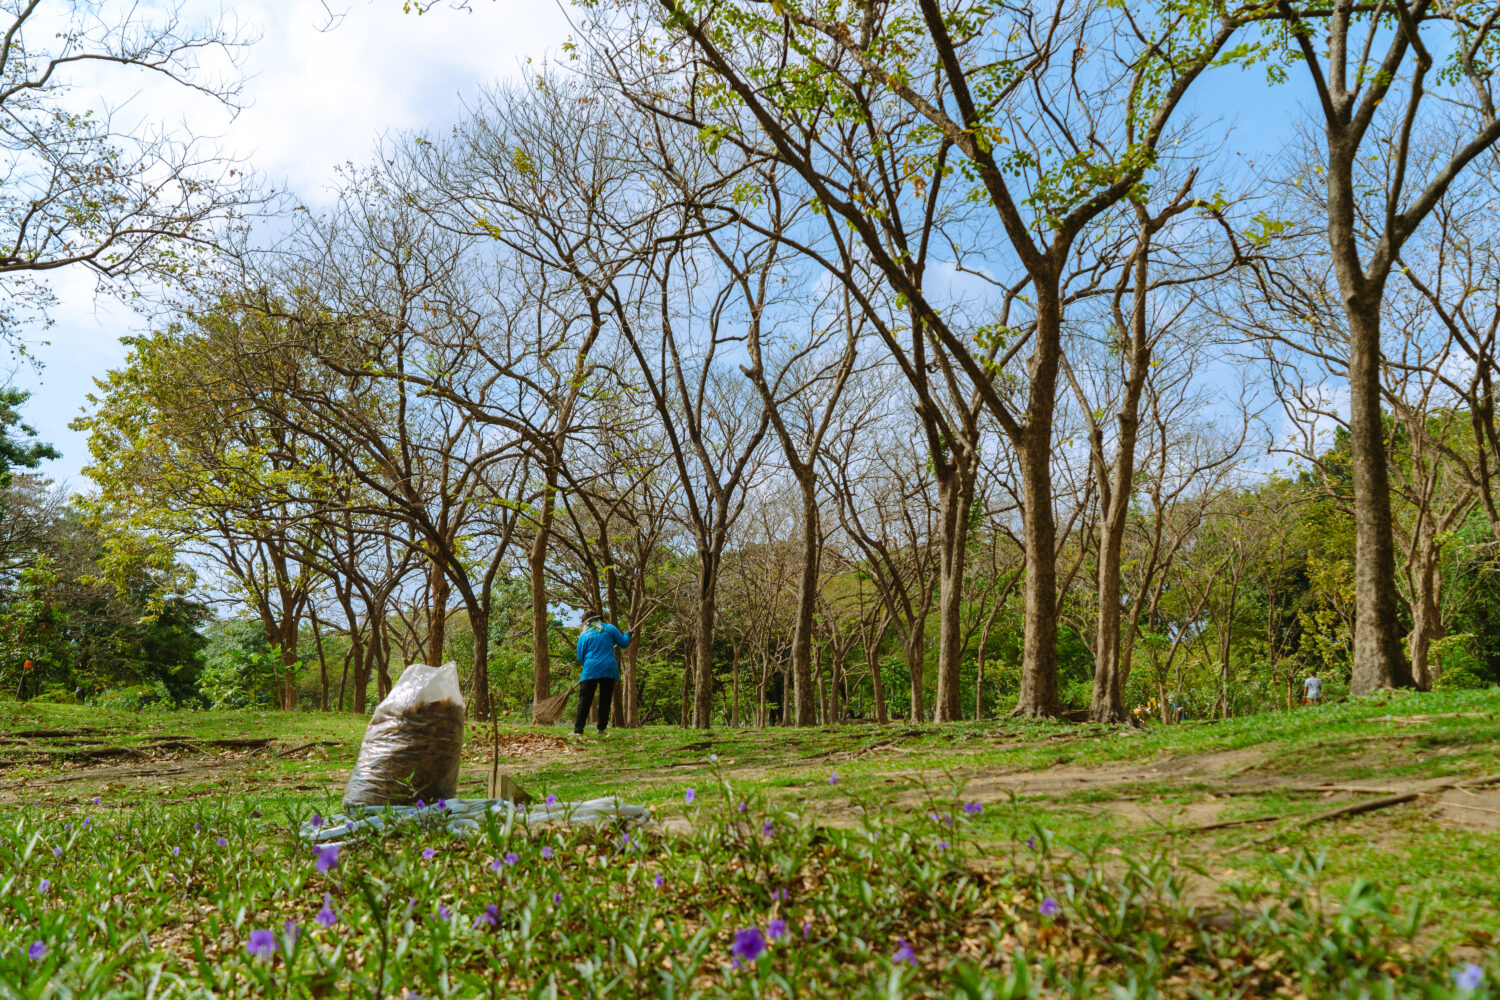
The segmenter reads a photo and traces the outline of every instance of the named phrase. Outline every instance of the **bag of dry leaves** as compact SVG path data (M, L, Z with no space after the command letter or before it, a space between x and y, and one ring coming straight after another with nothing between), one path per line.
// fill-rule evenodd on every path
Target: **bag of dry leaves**
M409 665L373 713L343 799L344 806L408 805L420 801L430 804L456 796L462 746L465 710L455 663L450 662L438 667L417 664Z

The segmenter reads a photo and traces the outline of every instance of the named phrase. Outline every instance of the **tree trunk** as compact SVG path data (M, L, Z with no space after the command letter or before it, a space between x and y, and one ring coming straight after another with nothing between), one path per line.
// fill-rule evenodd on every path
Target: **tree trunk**
M389 674L389 651L385 625L377 623L372 629L372 640L370 644L371 660L376 677L378 700L383 700L390 692L393 683Z
M1413 682L1419 690L1430 690L1434 679L1430 664L1430 648L1432 641L1442 637L1444 631L1441 621L1439 594L1441 579L1438 569L1440 552L1432 519L1428 516L1422 516L1418 528L1418 541L1413 553L1417 564L1413 573L1412 614L1412 628L1408 638Z
M357 647L353 643L351 638L351 647L344 659L338 694L337 711L341 713L344 711L345 699L350 663L356 654Z
M767 689L769 682L769 673L763 658L762 667L757 686L757 696L756 727L764 730L768 723Z
M489 609L485 607L470 615L470 623L473 634L474 661L473 678L474 692L472 704L474 718L482 720L490 718L493 711L490 696L487 667L488 651Z
M689 636L684 644L684 655L683 674L681 692L681 708L680 723L683 728L688 728L690 724L690 716L691 708L689 698L690 686L690 678L694 671L694 666L697 648L695 637Z
M428 648L427 653L428 665L435 666L444 663L444 648L446 641L447 610L451 587L446 574L435 562L430 564L429 575L429 591L430 601L428 619Z
M625 697L624 690L625 686L623 682L615 684L612 694L611 725L615 727L623 727L625 723L625 711L624 707ZM623 668L621 672L623 677Z
M732 648L731 670L732 684L732 694L730 726L734 729L738 729L740 724L740 688L739 665L741 645L735 644Z
M826 724L835 725L842 721L842 707L840 695L840 666L844 652L837 644L830 644L829 711Z
M532 616L533 674L533 701L541 701L551 696L551 678L548 633L550 618L547 605L546 562L555 493L555 475L549 471L549 481L542 500L542 511L537 523L536 535L528 551L528 565Z
M283 668L282 682L280 686L280 706L283 711L294 711L297 707L297 693L294 667L298 662L297 650L298 642L297 618L293 616L282 623L283 637L281 643L281 660Z
M910 677L910 697L909 710L911 723L925 722L924 693L925 648L923 622L919 620L913 622L907 639L905 651Z
M781 715L780 726L788 728L795 726L795 714L792 701L793 693L793 687L789 666L781 665L778 670L781 681Z
M939 652L934 717L937 722L959 721L961 717L962 597L969 513L972 505L972 476L960 458L950 471L939 478L940 510Z
M983 688L985 657L984 645L987 638L987 629L978 649L976 657L975 711L974 720L978 722L983 720L982 692Z
M1127 421L1123 412L1120 417L1121 433L1114 480L1105 496L1109 501L1101 531L1101 543L1096 581L1098 597L1094 658L1095 668L1089 717L1092 722L1111 724L1129 723L1131 718L1123 703L1125 668L1122 656L1122 591L1121 576L1123 541L1129 513L1128 499L1133 478L1134 414L1130 419L1131 432L1127 442L1125 431Z
M637 669L636 662L639 640L632 642L625 650L622 670L623 706L622 724L628 728L639 728L639 694L637 688Z
M367 696L373 660L373 651L366 643L360 643L354 659L354 686L352 694L352 710L358 715L364 715L367 710Z
M872 688L878 725L885 725L889 723L888 711L881 677L879 651L879 638L872 646L866 644L866 659L872 680ZM883 631L880 638L883 638Z
M1021 473L1024 486L1023 517L1026 547L1024 588L1025 614L1021 679L1018 699L1013 716L1056 718L1060 712L1057 671L1056 540L1050 476L1051 414L1044 428L1032 427L1020 452Z
M1097 579L1098 599L1094 657L1095 669L1089 718L1094 722L1119 725L1133 720L1123 704L1126 665L1122 657L1122 598L1121 567L1124 534L1130 514L1140 402L1152 361L1147 319L1147 290L1149 286L1149 241L1156 227L1142 206L1135 206L1141 226L1139 241L1132 265L1134 286L1129 321L1128 341L1121 345L1128 361L1125 390L1116 419L1118 433L1112 475L1105 462L1102 433L1095 423L1091 437L1091 449L1103 514Z
M818 588L818 574L820 550L819 523L815 477L809 473L799 479L803 502L803 533L801 555L801 569L796 620L791 657L795 691L795 721L797 726L813 725L813 695L811 682L813 617Z
M1355 600L1354 659L1350 693L1360 695L1383 689L1412 686L1411 669L1401 652L1389 478L1381 408L1380 359L1380 328L1381 284L1352 291L1352 286L1367 286L1361 274L1350 281L1340 272L1350 339L1348 378L1350 398L1349 438L1353 487L1356 536L1355 553ZM1330 229L1337 212L1330 206Z
M310 614L313 630L316 650L319 662L321 691L320 704L320 711L328 713L330 704L330 683L321 634L320 623L315 610L310 607Z
M705 573L705 578L701 581L698 607L694 679L693 724L696 728L707 729L712 727L712 696L713 692L712 675L713 639L716 616L716 566L712 577Z
M817 717L811 722L804 722L799 716L798 725L812 725L820 722L826 726L828 719L828 711L829 707L828 694L820 656L815 662L816 668L815 672L816 682L816 699L815 706Z

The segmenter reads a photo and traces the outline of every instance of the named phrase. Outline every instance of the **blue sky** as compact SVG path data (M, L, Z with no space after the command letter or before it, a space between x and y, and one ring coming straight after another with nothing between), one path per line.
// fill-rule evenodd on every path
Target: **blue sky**
M223 110L177 90L121 77L81 81L80 96L92 85L117 96L121 85L138 88L129 104L144 117L171 123L183 122L202 134L222 135L224 148L243 158L278 189L290 188L310 208L327 200L339 164L368 160L377 137L385 132L439 126L459 118L464 98L486 83L522 71L528 57L539 60L562 44L570 28L553 0L473 0L467 12L441 6L423 15L403 14L401 0L328 0L328 7L344 14L329 31L327 10L321 0L260 0L233 4L234 17L261 38L245 55L247 108L231 121ZM85 436L67 430L96 378L124 359L119 337L145 328L143 320L131 309L93 293L93 279L85 273L58 273L51 284L59 299L54 325L34 352L44 367L38 372L24 365L15 371L14 383L35 392L23 417L64 454L43 471L77 490L88 484L78 473L88 460ZM220 9L217 2L203 2L204 17Z
M444 126L461 115L464 99L486 83L524 71L528 57L538 63L562 44L570 29L553 0L474 0L467 11L440 6L424 15L403 14L401 0L328 0L343 15L332 29L322 0L261 0L234 5L235 16L261 38L245 56L247 109L230 122L221 110L178 91L144 84L132 103L145 117L184 122L199 131L223 136L223 144L279 189L288 187L313 209L328 199L338 165L367 159L382 132ZM93 292L92 278L82 272L57 274L53 284L60 300L46 344L35 348L42 370L19 367L13 381L35 393L24 415L64 456L48 465L47 474L77 490L88 485L78 472L88 461L85 438L66 427L80 411L93 380L123 359L120 336L142 329L145 322L129 308ZM1302 90L1297 75L1287 87L1268 88L1262 71L1226 70L1202 81L1189 108L1209 143L1222 142L1223 156L1265 164L1290 140Z

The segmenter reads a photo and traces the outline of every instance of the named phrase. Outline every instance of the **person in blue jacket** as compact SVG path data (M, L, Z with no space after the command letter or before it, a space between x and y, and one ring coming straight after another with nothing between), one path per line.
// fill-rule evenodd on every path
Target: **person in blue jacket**
M604 621L597 611L587 611L584 616L584 625L576 644L576 656L582 667L580 679L580 695L575 722L575 735L582 736L596 692L600 699L597 728L601 736L607 729L614 687L620 676L615 649L628 647L632 640L631 635Z

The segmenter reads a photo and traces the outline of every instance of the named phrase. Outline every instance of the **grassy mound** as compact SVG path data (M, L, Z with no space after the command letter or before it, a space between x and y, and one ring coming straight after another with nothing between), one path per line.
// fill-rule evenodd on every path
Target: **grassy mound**
M454 839L433 822L319 851L299 838L297 809L272 814L243 799L218 798L126 808L103 797L63 809L34 805L11 810L0 846L0 975L8 996L300 997L721 996L1194 997L1199 996L1490 997L1480 970L1420 944L1421 911L1398 912L1375 885L1359 880L1340 899L1327 900L1318 858L1292 855L1276 883L1208 904L1191 900L1189 869L1160 849L1127 857L1108 839L1064 843L1044 826L1013 822L1021 814L934 795L925 810L885 812L866 802L861 823L845 827L814 824L717 775L683 798L687 832L491 825L477 838Z

